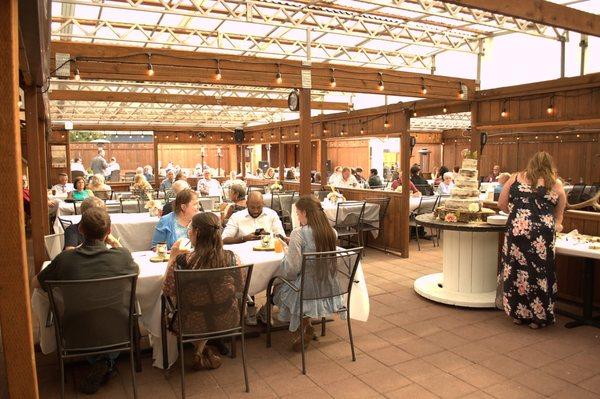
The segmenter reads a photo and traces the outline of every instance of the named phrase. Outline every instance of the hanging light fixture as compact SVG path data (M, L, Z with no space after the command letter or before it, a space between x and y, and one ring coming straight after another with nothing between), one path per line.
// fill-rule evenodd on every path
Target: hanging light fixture
M327 134L328 132L327 128L325 123L323 123L323 134Z
M361 135L364 134L364 127L362 123L363 122L359 120L359 122L361 125L360 133Z
M151 53L148 53L147 56L148 56L147 71L147 75L151 77L154 76L154 71L153 66L151 62Z
M386 128L386 130L389 126L388 117L386 113L384 121L384 128Z
M279 63L275 64L277 65L276 82L277 84L281 84L282 82L282 75L280 71L280 65Z
M383 74L384 73L378 72L380 81L379 79L378 89L379 91L383 91L385 89L384 84L383 78Z
M334 74L335 70L334 68L330 68L331 74L330 82L330 86L331 88L335 88L336 86L336 79Z
M459 99L464 99L465 97L465 93L462 82L460 80L459 83L459 88L458 95Z
M415 102L413 105L413 110L412 115L413 117L417 117L418 113L417 115L416 104Z
M424 77L421 77L421 94L426 95L427 93L427 88L425 84L425 81Z

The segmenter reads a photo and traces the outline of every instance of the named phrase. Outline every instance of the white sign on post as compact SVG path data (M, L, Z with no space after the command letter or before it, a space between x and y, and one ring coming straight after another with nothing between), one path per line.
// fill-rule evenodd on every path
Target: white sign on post
M301 72L301 82L302 88L307 89L311 89L312 87L311 70L307 69L303 69Z

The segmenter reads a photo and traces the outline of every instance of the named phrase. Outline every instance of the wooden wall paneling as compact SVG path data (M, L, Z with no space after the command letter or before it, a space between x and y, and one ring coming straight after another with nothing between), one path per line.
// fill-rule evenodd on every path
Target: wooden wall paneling
M329 141L327 144L327 149L328 159L331 160L332 168L337 166L360 167L367 171L370 167L370 162L369 139L363 139L361 140L349 140Z
M205 150L205 155L204 160L211 168L216 169L218 165L217 152L217 148L221 146L222 157L220 163L221 170L222 168L227 175L231 166L232 149L233 145L201 144L181 144L159 143L158 150L160 164L162 168L170 161L184 168L194 169L196 164L201 163L202 160L201 153L203 146Z

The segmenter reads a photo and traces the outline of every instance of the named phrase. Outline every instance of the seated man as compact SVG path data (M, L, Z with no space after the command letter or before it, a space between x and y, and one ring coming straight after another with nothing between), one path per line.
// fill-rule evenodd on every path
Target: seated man
M247 206L246 201L246 191L243 186L238 184L235 184L230 187L229 191L229 195L230 203L226 203L224 209L223 207L222 220L223 226L226 226L227 222L233 213L244 210Z
M264 207L263 194L257 191L253 191L249 193L247 201L247 209L236 212L231 216L222 234L223 244L233 244L260 239L261 234L273 233L275 235L280 235L285 236L285 231L277 213L272 209Z
M190 187L186 180L178 180L170 187L173 191L174 196L173 196L172 200L166 203L165 204L162 209L162 216L164 216L172 212L173 210L173 204L178 193L184 190L185 189L189 189Z
M93 207L83 213L79 228L84 237L83 245L72 250L64 251L55 257L53 261L32 280L32 287L47 290L46 280L78 280L106 278L139 273L139 269L128 250L121 247L119 243L111 234L111 220L105 209ZM119 352L114 352L106 355L89 356L87 360L92 364L91 371L79 387L83 393L90 394L97 392L101 385L107 382L110 376L114 374L114 365Z
M59 183L52 186L51 190L56 194L68 194L68 193L73 191L75 189L74 188L73 184L68 182L68 175L65 173L59 173L58 177L59 181Z
M174 169L171 169L166 172L166 177L161 183L159 189L161 191L163 191L171 189L172 185L175 181L175 173ZM143 174L143 170L142 168L142 172Z
M383 186L383 183L381 179L378 175L378 170L374 168L370 170L370 176L368 180L368 183L369 187L379 187Z
M72 249L81 245L84 241L84 237L80 231L79 227L80 223L76 223L71 225L65 229L64 234L64 246L63 250L67 250ZM81 202L80 210L82 215L88 210L95 207L103 209L107 209L104 201L97 197L90 197Z
M221 186L218 180L212 179L212 175L209 169L203 172L203 178L198 181L197 187L197 191L200 192L200 195L219 196L219 198L222 194Z
M342 176L340 180L339 178L337 182L335 185L336 187L347 188L354 188L358 186L358 183L356 179L351 173L351 169L348 167L344 167L342 170Z

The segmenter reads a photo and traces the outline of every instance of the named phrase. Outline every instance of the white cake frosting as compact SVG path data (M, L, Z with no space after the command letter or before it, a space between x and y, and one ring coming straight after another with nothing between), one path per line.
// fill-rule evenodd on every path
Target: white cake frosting
M477 159L464 158L462 162L462 166L456 179L455 183L456 187L452 189L450 198L445 201L444 208L460 211L469 211L471 212L480 211L481 207L479 196L479 187L477 165Z

